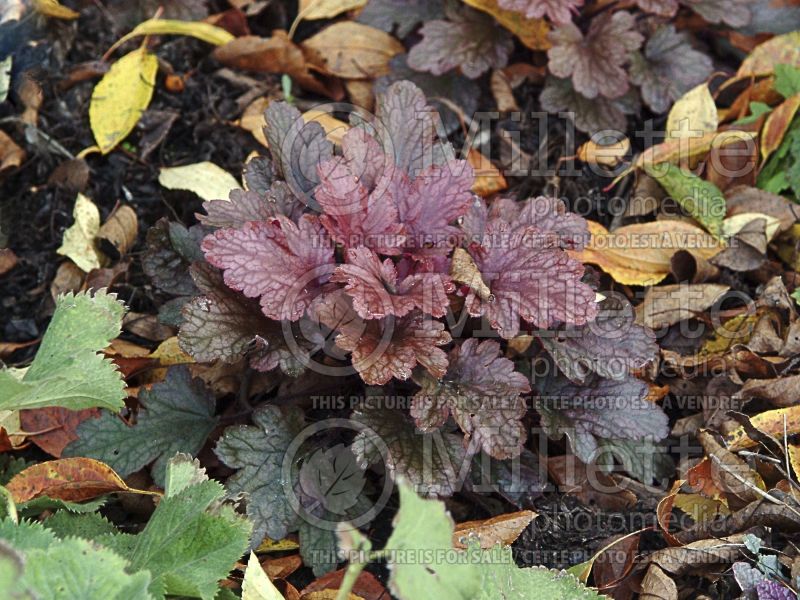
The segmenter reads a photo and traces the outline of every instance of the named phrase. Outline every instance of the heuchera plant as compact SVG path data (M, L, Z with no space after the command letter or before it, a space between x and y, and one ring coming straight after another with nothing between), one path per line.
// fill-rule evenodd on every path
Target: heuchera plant
M624 438L658 440L666 436L666 417L656 405L644 400L648 387L627 373L651 360L657 351L652 334L599 298L584 278L584 266L569 254L587 238L586 222L556 198L494 199L489 206L472 192L473 172L467 161L456 159L451 145L436 136L431 109L420 89L404 80L378 96L374 119L355 118L337 154L317 122L304 123L298 110L285 103L272 103L265 113L272 159L250 160L245 171L246 190L231 191L230 199L206 202L200 219L207 231L201 245L205 261L195 261L190 269L199 294L184 303L179 338L182 348L200 361L247 359L254 370L282 369L293 376L308 368L359 376L368 387L406 381L417 390L409 410L361 407L350 416L378 433L391 455L390 476L401 475L431 493L453 493L455 473L449 468L436 469L434 485L423 481L419 448L425 436L441 429L449 455L458 461L482 451L498 461L519 455L527 438L527 397L532 391L530 378L504 352L506 341L537 338L563 372L553 384L558 396L539 386L534 400L548 434L561 437L566 431L580 456L586 460L612 430L608 420L625 413ZM232 467L259 472L258 456L244 459L246 447L282 448L292 436L275 423L302 423L302 415L277 412L258 427L226 434L217 452ZM255 496L248 509L268 525L258 533L280 536L298 525L275 512L273 482L256 483L243 475L242 489ZM622 371L609 368L602 354L615 333L629 338ZM360 434L350 447L362 469L375 461L369 436ZM611 394L617 400L608 416L597 408L597 397ZM254 440L238 450L237 439L245 434Z

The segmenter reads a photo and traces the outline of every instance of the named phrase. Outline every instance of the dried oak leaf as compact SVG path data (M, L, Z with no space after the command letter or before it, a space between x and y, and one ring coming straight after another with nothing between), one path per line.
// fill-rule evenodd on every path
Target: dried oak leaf
M556 383L536 400L535 407L541 415L543 428L551 436L560 436L566 434L570 441L575 454L582 462L592 463L603 439L614 439L656 441L664 438L668 433L668 418L659 406L646 399L648 389L647 384L631 376L618 381L598 378L583 386L577 386L565 380Z
M448 5L446 10L447 20L427 20L420 31L423 39L412 47L408 55L408 64L412 69L429 72L435 75L441 75L458 67L465 77L475 79L490 69L505 67L513 47L513 40L510 32L498 24L491 16L462 5Z
M359 15L357 21L388 32L397 26L397 36L402 39L407 35L420 23L442 18L444 14L444 8L442 0L370 0Z
M540 97L540 102L543 109L550 113L566 112L579 130L590 134L603 129L612 129L622 131L627 129L627 119L626 115L635 113L638 109L638 100L635 95L630 93L619 98L611 99L600 96L590 99L582 95L574 89L570 80L548 77Z
M393 378L407 380L417 363L439 378L446 372L448 363L447 354L438 347L450 343L451 337L444 329L444 324L426 317L422 313L413 312L402 318L387 317L383 319L363 321L352 307L351 299L341 289L319 297L310 311L317 320L338 333L335 342L339 348L352 353L351 359L354 368L366 383L373 385L383 385Z
M527 410L522 395L530 391L529 382L524 375L515 371L513 362L501 356L500 344L491 340L480 342L472 337L453 349L449 354L450 366L440 381L422 373L415 381L423 388L413 398L411 414L418 426L425 432L440 428L451 414L468 440L473 439L476 445L495 458L502 459L518 455L527 436L521 420Z
M609 298L601 304L599 313L593 322L578 328L570 328L554 334L540 337L541 342L553 358L561 371L572 381L579 384L585 383L593 373L609 379L624 379L632 369L640 368L658 357L659 349L652 331L635 323L635 314L629 303Z
M630 80L633 84L640 86L643 101L656 113L663 113L686 92L706 80L712 71L713 65L709 56L693 48L686 33L676 31L674 25L662 25L646 42L643 53L635 52L631 55Z
M191 271L196 284L204 295L193 297L182 309L183 320L177 337L181 348L199 362L208 362L219 360L230 363L247 356L253 369L267 371L279 366L285 373L296 376L303 370L303 357L296 354L303 346L299 339L293 346L293 351L287 346L281 323L265 318L256 300L250 299L226 286L221 276L210 264L200 263L192 266Z
M571 22L573 12L577 12L577 9L584 4L584 0L498 0L498 4L500 8L522 13L528 19L539 18L546 16L555 23L560 24L565 24Z
M334 240L348 248L365 246L384 254L399 254L405 241L404 229L399 220L399 214L391 195L386 192L386 181L391 179L394 168L383 153L378 142L363 130L354 128L348 131L343 140L343 155L319 165L320 183L315 190L315 197L324 212L320 217L320 221Z
M412 420L403 412L384 408L364 407L353 412L352 419L366 427L357 434L350 447L362 468L384 461L392 480L402 478L414 485L419 494L446 496L452 495L460 486L459 471L466 457L461 435L444 432L424 433L419 431Z
M635 21L632 15L625 11L603 13L593 19L585 36L575 24L567 23L553 30L548 36L553 46L548 52L548 67L553 75L563 78L571 77L575 90L587 98L593 99L599 95L609 98L617 98L624 95L628 90L628 76L622 66L629 61L630 53L640 47L644 37L634 29Z
M411 265L409 260L401 261L397 266L389 257L382 262L376 253L368 248L360 247L347 250L347 263L338 266L331 278L331 282L344 283L346 292L353 298L353 307L363 319L374 319L389 316L404 317L417 307L426 314L441 317L445 315L449 306L447 294L455 290L447 274L426 270L426 265Z
M583 265L550 241L548 233L528 225L513 226L501 219L495 219L487 223L482 242L469 244L468 251L481 275L479 285L472 285L464 305L472 316L487 316L490 325L508 340L519 334L520 317L538 327L547 328L557 322L582 325L591 321L597 313L594 290L581 281L584 271Z
M251 298L259 297L263 313L273 320L298 321L303 315L307 307L328 280L333 270L333 247L316 217L312 215L304 215L297 225L282 215L268 221L248 222L241 229L227 228L218 230L204 239L202 248L209 263L223 270L225 284Z

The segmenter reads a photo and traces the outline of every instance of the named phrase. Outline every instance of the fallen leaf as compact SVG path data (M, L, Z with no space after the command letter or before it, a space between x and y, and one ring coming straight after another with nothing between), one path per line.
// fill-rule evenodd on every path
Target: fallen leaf
M302 558L297 554L292 554L273 558L268 558L261 564L270 579L284 579L288 577L303 565Z
M743 60L737 72L736 78L739 79L772 74L776 64L786 64L800 67L800 31L794 31L783 35L776 36L756 47L751 54Z
M708 498L699 494L677 494L674 500L674 506L692 517L695 522L700 523L706 522L716 518L721 515L726 515L730 514L730 509L721 500Z
M298 19L302 19L311 20L332 18L344 12L360 8L367 4L367 0L300 0L298 10Z
M304 49L316 53L319 58L320 63L324 65L328 73L344 78L361 79L381 76L389 73L389 61L393 56L405 52L404 46L392 36L376 28L350 21L340 21L327 27L301 44Z
M62 5L56 0L33 0L33 7L35 11L44 16L67 20L72 20L76 19L80 16L79 13Z
M766 486L761 476L742 459L719 443L712 434L704 430L697 433L697 438L711 462L711 475L716 486L725 492L730 503L732 499L731 495L745 502L754 502L762 499L761 490L765 490Z
M636 322L655 330L672 325L682 320L693 318L704 311L722 297L729 290L729 286L717 284L676 284L649 288L646 293L643 302L636 307Z
M135 243L138 231L138 221L136 213L130 206L120 204L112 213L98 231L96 237L104 253L116 260L127 253Z
M100 82L95 86L89 108L90 125L100 151L104 154L108 153L130 133L149 104L153 94L158 66L158 59L145 48L138 48L115 62Z
M630 140L625 136L623 139L607 144L602 144L593 140L587 141L578 148L576 155L579 160L586 163L612 168L616 167L623 160L630 150Z
M284 600L283 596L274 585L261 566L255 554L251 551L249 557L242 586L242 600Z
M13 139L0 129L0 173L8 169L19 167L25 159L26 153L20 146L15 143Z
M470 148L467 156L467 160L474 170L475 177L472 188L472 191L483 197L487 197L497 192L507 189L507 182L502 174L492 163L487 157L474 148Z
M501 112L506 112L519 111L520 108L513 93L513 88L507 75L502 69L496 69L492 71L490 82L490 87L498 109Z
M110 52L134 37L146 35L182 35L194 37L210 44L219 46L227 43L234 39L233 35L224 29L201 21L188 21L169 19L151 19L140 23L131 31L116 42L109 51Z
M257 554L288 551L299 549L299 545L296 539L289 537L279 540L273 540L267 537L266 536L256 550Z
M267 125L264 115L265 110L272 100L266 97L261 97L252 102L245 110L240 119L238 125L252 134L254 138L264 146L268 148L269 146L264 129ZM327 112L312 109L302 114L305 124L314 121L318 122L326 133L326 137L333 143L340 144L344 135L350 127L349 124L334 117Z
M301 600L322 600L328 598L332 599L336 598L335 592L340 588L346 570L342 569L325 574L301 590ZM389 596L383 585L370 572L362 571L358 576L350 594L347 600L388 600ZM327 593L334 592L331 596L323 595Z
M242 189L235 178L226 171L212 162L205 161L188 165L176 167L161 167L158 180L160 184L167 189L176 190L186 190L194 193L204 200L208 201L228 198L229 192L233 189Z
M678 600L678 593L676 583L657 565L651 564L646 573L641 585L641 589L640 600Z
M761 133L761 141L760 146L762 161L766 161L772 153L776 151L780 146L793 121L795 115L800 107L800 94L795 94L776 107L767 117Z
M693 254L706 259L716 254L723 247L720 242L694 225L681 221L661 221L623 226L610 233L601 225L593 221L587 221L591 238L582 251L569 251L572 256L581 262L596 264L609 274L619 283L626 285L654 285L660 282L670 273L672 256L681 249L690 249Z
M95 408L74 411L59 407L48 407L44 408L20 411L20 418L23 429L28 432L29 440L44 451L59 459L64 448L78 437L75 432L78 425L86 419L100 417L101 411Z
M467 5L490 14L503 26L519 38L523 45L533 50L545 51L552 46L547 36L551 28L545 19L527 18L520 12L504 9L499 7L497 0L463 0Z
M44 496L55 499L73 502L80 502L113 492L153 493L130 488L110 467L99 461L88 458L67 458L39 463L27 468L12 478L6 486L16 503L22 503Z
M77 196L73 211L74 224L64 232L62 244L57 250L58 253L68 257L82 270L86 272L99 268L108 260L98 249L95 242L96 236L100 228L100 214L95 204L87 197L79 193Z
M734 130L723 131L706 133L700 137L695 137L672 139L662 143L654 145L642 152L635 160L632 167L638 169L645 169L650 166L666 163L676 164L681 163L688 163L696 159L701 158L714 148L723 148L732 144L751 141L756 137L753 132Z
M703 134L716 132L718 125L718 115L716 105L706 83L697 86L688 92L677 101L670 110L665 128L667 139L696 138Z
M18 259L15 253L9 248L2 248L0 251L0 276L4 275L16 266L18 262Z
M796 444L787 444L787 451L791 466L796 478L800 478L800 445Z
M8 92L10 88L11 74L13 63L13 55L10 54L0 62L0 103L3 103L7 98Z
M17 94L25 107L20 119L24 124L35 126L38 120L38 113L44 99L44 93L42 88L33 76L28 73L24 73L21 78L22 80L17 89Z
M76 292L80 290L85 276L85 273L74 262L68 261L64 261L59 265L54 278L50 285L50 296L54 302L60 295L70 292Z
M764 411L750 417L750 423L755 429L778 439L783 439L785 430L788 436L800 432L800 404L788 407ZM725 438L728 447L731 451L735 451L750 448L759 444L753 440L748 436L744 427L740 426L728 434Z
M594 569L596 585L603 588L613 586L615 581L619 581L630 568L633 562L639 546L640 532L636 531L622 536L616 536L610 543L606 544L587 561L571 567L568 571L577 577L582 583L587 583L589 577ZM622 561L618 560L622 554Z
M503 514L487 519L464 522L456 524L453 536L453 544L456 548L464 549L474 541L478 542L481 548L486 549L491 548L496 544L511 545L538 514L529 510L518 511L518 512Z

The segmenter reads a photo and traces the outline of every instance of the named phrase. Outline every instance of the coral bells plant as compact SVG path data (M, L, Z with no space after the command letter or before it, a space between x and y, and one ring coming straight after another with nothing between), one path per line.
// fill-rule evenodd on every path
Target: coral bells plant
M481 453L500 461L520 455L527 438L529 401L535 407L547 434L558 437L566 433L579 456L586 461L612 437L609 420L625 416L624 440L658 440L666 436L666 417L658 406L645 400L648 387L628 374L656 356L652 333L633 323L631 312L608 304L584 279L584 266L569 254L581 248L588 234L586 222L556 198L494 198L488 205L472 192L473 170L436 131L431 109L417 86L402 80L377 97L375 116L355 118L336 152L318 122L304 123L300 113L287 103L272 103L265 113L271 157L251 160L245 169L246 190L233 190L229 199L205 202L201 248L204 259L193 262L191 273L198 294L184 304L179 336L181 347L200 361L246 359L254 370L280 369L293 377L310 368L321 375L359 377L363 385L410 390L406 407L355 407L349 418L365 427L349 447L362 469L374 463L379 438L390 477L402 476L427 493L450 494L457 487L458 468L440 464L432 476L421 452L426 436L439 435L451 460L462 463ZM298 524L275 517L274 496L242 475L241 490L252 494L248 510L267 525L258 533L280 538ZM265 439L302 422L302 413L290 417L273 409L249 435L271 449L284 443ZM554 373L532 386L526 347L549 353ZM232 449L243 432L233 432L222 439L217 452L231 468L256 469ZM611 369L606 359L614 334L627 340L620 369ZM596 409L597 397L615 399L609 413ZM505 346L527 340L514 361Z

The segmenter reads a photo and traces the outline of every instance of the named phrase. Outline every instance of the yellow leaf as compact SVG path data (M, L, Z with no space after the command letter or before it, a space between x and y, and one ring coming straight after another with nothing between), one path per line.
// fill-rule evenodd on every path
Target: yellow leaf
M677 164L684 161L700 158L706 154L712 149L719 149L734 143L751 140L755 137L756 133L736 130L729 130L718 132L709 132L697 137L670 139L665 142L652 146L640 154L635 161L633 167L638 168L665 163Z
M776 64L787 64L800 67L800 31L793 32L774 37L756 47L740 66L736 78L743 78L753 76L767 75L772 73Z
M284 600L284 597L270 580L255 555L251 550L245 573L244 579L242 585L242 600Z
M674 499L673 505L689 515L698 523L706 522L715 518L721 515L726 515L730 514L730 510L722 501L705 497L700 494L677 494Z
M130 32L118 40L109 51L110 52L134 37L145 35L182 35L194 37L212 45L223 45L235 39L233 35L224 29L207 23L195 21L186 21L166 19L150 19L139 24Z
M105 154L109 152L130 133L149 104L153 94L158 66L157 58L144 48L139 48L126 55L114 64L95 87L92 96L89 109L90 125L101 152Z
M800 432L800 406L792 406L790 407L764 411L750 418L751 424L758 430L779 439L783 438L784 430L784 423L787 436ZM743 426L740 426L726 436L729 450L735 451L755 446L759 443L749 438Z
M492 15L501 25L516 35L525 46L534 50L547 50L552 46L548 39L550 28L545 19L530 19L525 17L519 12L500 8L496 0L463 0L465 4Z
M473 168L475 177L472 188L472 191L483 197L487 197L497 192L507 189L508 185L503 175L492 163L490 159L474 148L470 148L468 152L467 159L469 163Z
M768 115L765 121L761 135L761 150L762 160L766 161L770 155L780 147L786 133L790 128L795 115L800 107L800 94L795 94L779 105Z
M83 272L88 272L93 269L100 268L105 261L105 257L100 253L95 244L95 238L100 228L100 213L94 203L84 195L79 193L76 199L73 212L74 224L64 232L62 243L57 252L71 259Z
M630 142L627 137L623 137L623 139L614 141L613 143L603 144L590 140L581 145L576 154L579 160L583 162L612 168L617 166L624 158L630 150Z
M787 444L788 457L796 478L800 478L800 445L796 444Z
M669 113L666 126L667 139L674 139L697 138L707 133L716 132L718 125L718 115L716 106L707 85L703 83L689 91L675 103Z
M312 109L304 112L302 116L306 124L314 120L321 125L326 134L326 136L332 143L340 145L345 134L350 128L349 124L334 117L330 113Z
M45 16L68 20L72 20L79 17L79 13L69 8L63 6L56 0L34 0L33 7L35 11Z
M160 168L159 183L165 188L175 190L185 190L193 192L204 200L228 199L229 191L242 188L235 178L216 164L206 161L178 167Z
M318 55L318 60L313 62L323 64L329 74L345 78L362 79L389 74L389 60L396 55L405 52L404 46L392 36L378 29L350 21L341 21L327 27L302 43L303 48Z
M273 540L268 537L264 539L256 550L259 554L264 553L282 552L284 551L297 550L299 546L298 542L290 538L286 538L279 540Z
M264 146L269 147L264 131L265 124L264 111L272 100L266 97L262 97L253 101L244 111L237 125L250 132L256 140ZM326 137L334 144L340 144L344 135L350 127L349 124L332 116L326 112L312 109L302 114L304 122L316 121L322 126L326 133Z
M625 226L610 232L597 222L588 221L589 231L591 235L589 242L582 251L570 251L571 256L582 262L596 264L609 274L619 283L626 285L654 285L664 279L670 271L671 258L679 250L685 249L707 259L720 251L723 247L719 241L694 225L681 221L659 221Z
M346 11L353 10L364 6L368 0L300 0L299 5L298 16L302 19L312 20L321 19L332 18Z

